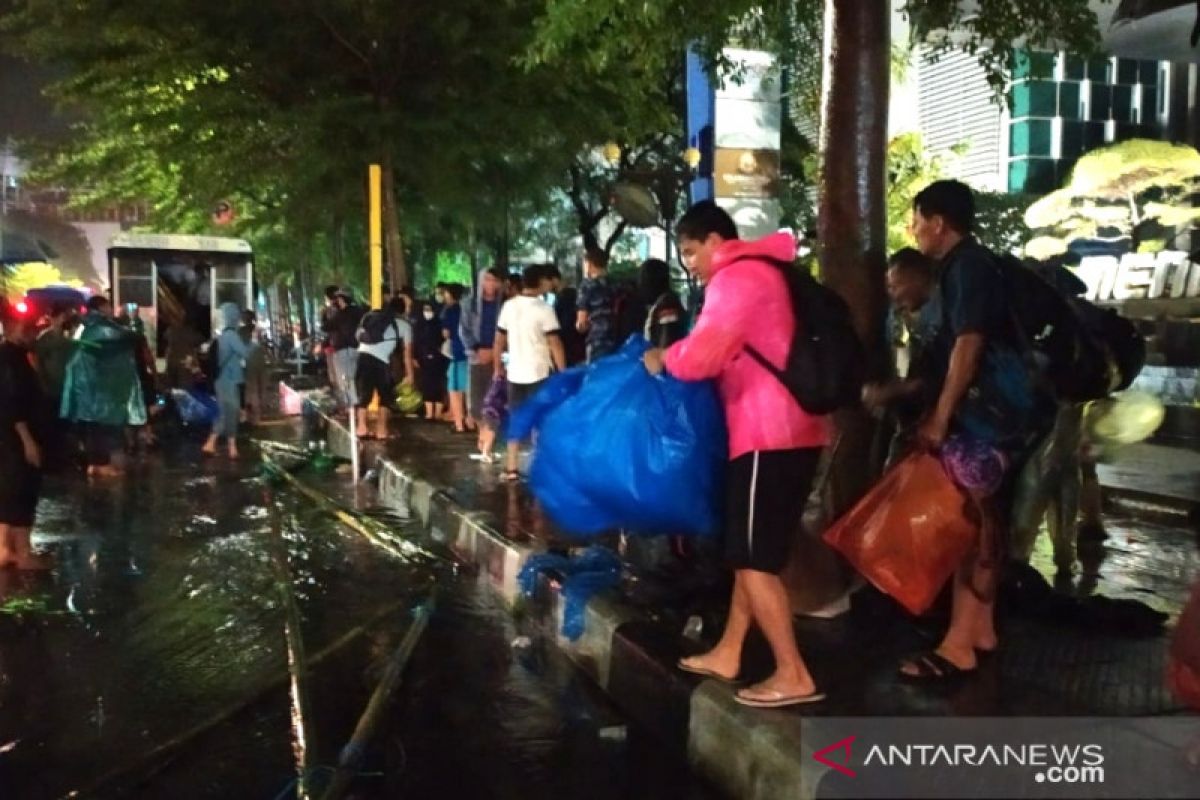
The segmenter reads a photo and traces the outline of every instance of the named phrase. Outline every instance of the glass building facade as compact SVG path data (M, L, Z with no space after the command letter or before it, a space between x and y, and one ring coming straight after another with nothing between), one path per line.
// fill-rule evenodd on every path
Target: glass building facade
M1009 99L1007 168L1008 191L1042 194L1053 190L1064 184L1076 160L1086 152L1109 143L1135 138L1162 138L1161 120L1166 115L1167 63L1107 57L1084 59L1067 53L1022 53L1014 73Z

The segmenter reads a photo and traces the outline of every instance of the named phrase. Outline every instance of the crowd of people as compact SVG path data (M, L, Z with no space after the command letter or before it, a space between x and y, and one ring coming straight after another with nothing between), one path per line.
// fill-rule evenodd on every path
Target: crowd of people
M201 452L215 456L218 439L225 437L229 456L236 459L239 424L260 422L266 401L268 362L254 314L228 302L220 310L223 327L216 339L206 344L197 327L177 320L165 332L167 374L158 375L155 355L136 306L123 306L117 313L106 295L91 295L83 309L70 302L58 302L45 309L21 309L16 304L2 303L4 337L0 344L0 562L24 569L48 569L50 561L30 551L29 540L44 472L78 470L93 480L119 479L125 472L121 462L158 442L151 423L170 406L171 390L215 396L215 414L205 422L207 438Z
M325 360L329 382L341 410L357 409L356 430L366 440L389 438L388 418L398 411L398 388L413 387L421 395L426 421L446 423L456 432L475 434L478 446L473 458L487 464L496 463L501 419L529 398L552 372L599 359L614 352L628 335L639 331L664 346L683 335L688 317L678 293L673 288L667 262L652 258L641 265L635 283L623 284L611 281L607 273L608 257L602 250L587 250L583 256L587 277L578 289L564 285L561 272L554 264L533 264L516 274L495 266L479 271L473 288L456 283L438 283L432 297L418 300L411 288L398 291L378 310L356 303L350 291L334 285L325 288L326 303L320 322L323 337L316 350ZM379 313L389 321L382 341L377 344L364 343L366 320ZM508 442L502 480L518 480L519 442ZM373 426L367 409L378 404Z
M1088 477L1078 458L1080 404L1058 398L1036 368L1013 307L1000 260L974 237L974 199L970 188L957 181L937 181L918 193L912 206L911 231L917 247L893 254L886 280L894 317L906 332L898 379L865 385L862 404L897 423L889 462L919 450L935 454L965 499L964 511L976 526L975 540L951 578L951 614L948 628L937 646L904 659L897 667L901 679L932 684L968 675L1000 644L995 623L995 598L1002 568L1010 557L1026 558L1050 503L1057 563L1062 571L1073 568L1075 535L1102 537L1097 501L1086 504L1084 523L1078 526L1078 481ZM823 700L796 643L787 591L780 578L823 451L831 441L832 419L807 412L774 372L746 354L752 347L783 375L796 327L806 323L788 301L788 288L778 265L794 262L797 244L784 232L753 242L741 241L731 218L715 204L706 201L691 208L676 227L683 260L705 289L703 309L692 331L677 343L645 353L646 368L687 381L715 380L725 406L730 461L726 478L723 556L736 577L723 636L708 652L679 661L680 670L731 682L738 680L746 634L757 625L774 654L775 670L767 679L737 691L738 702L757 707L783 707Z
M797 259L797 241L786 232L744 242L730 216L712 201L694 204L676 226L682 261L705 291L703 310L691 315L672 286L670 266L656 258L643 262L633 286L611 280L604 251L583 253L585 278L576 292L553 265L529 265L518 276L495 266L480 272L473 287L448 282L422 301L406 288L375 309L364 308L345 288L327 287L318 350L325 358L331 387L363 438L389 438L399 391L419 392L425 419L477 437L476 459L491 465L501 431L498 401L511 413L534 396L552 374L611 355L634 332L650 341L644 368L685 381L714 381L723 404L728 438L722 550L735 578L724 632L711 651L679 661L681 670L732 682L739 678L746 635L757 625L770 645L776 669L767 679L737 691L738 702L757 707L784 707L823 699L797 645L787 589L781 579L812 486L835 431L830 416L808 411L781 377L802 320L782 268ZM890 462L916 450L936 454L969 505L979 533L952 577L952 611L948 628L937 646L904 660L897 669L905 680L935 683L968 674L998 645L994 601L1002 567L1009 557L1027 558L1049 504L1058 567L1073 568L1075 535L1103 536L1097 502L1086 502L1084 523L1078 526L1079 480L1089 476L1079 460L1081 404L1062 400L1033 370L997 256L977 241L972 190L957 181L936 181L915 196L910 224L916 247L892 254L886 279L892 319L904 336L897 378L864 386L862 405L896 423ZM25 318L9 313L0 350L0 563L33 570L46 566L28 545L43 468L65 450L56 421L72 422L81 435L88 476L119 475L111 460L123 429L144 427L155 404L152 352L136 325L114 318L109 300L96 295L78 320L70 308L54 308L40 332ZM221 327L208 347L182 325L167 332L168 375L173 385L210 381L219 413L203 450L214 455L221 438L236 459L239 424L262 413L266 361L255 338L253 314L227 303L220 309ZM508 441L500 479L519 481L520 441ZM368 409L378 401L374 427Z

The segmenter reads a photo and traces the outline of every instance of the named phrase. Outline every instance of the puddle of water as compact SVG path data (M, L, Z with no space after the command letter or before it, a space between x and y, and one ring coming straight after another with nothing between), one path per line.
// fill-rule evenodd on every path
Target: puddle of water
M432 568L394 560L298 498L280 491L280 535L273 558L270 517L261 484L231 470L196 479L194 465L167 460L121 484L100 487L59 481L50 486L35 540L55 551L60 564L49 577L0 572L0 798L57 798L114 771L130 770L97 793L101 797L241 798L282 796L304 762L324 777L350 733L408 623L403 601L432 577ZM514 649L510 616L470 578L457 579L443 569L444 596L401 687L395 712L367 755L367 773L354 788L359 797L431 796L616 798L628 796L631 746L621 721L580 675L562 667L551 669L540 645ZM287 605L280 581L290 582L300 640L307 658L388 606L400 608L311 670L307 712L287 679L243 708L243 701L297 660L286 634ZM240 711L187 742L170 757L139 766L142 756L232 707ZM467 794L444 791L448 776L471 784ZM398 532L418 540L422 533L410 526ZM680 784L680 769L673 767L671 784ZM574 793L547 795L554 786ZM4 603L25 615L3 613Z

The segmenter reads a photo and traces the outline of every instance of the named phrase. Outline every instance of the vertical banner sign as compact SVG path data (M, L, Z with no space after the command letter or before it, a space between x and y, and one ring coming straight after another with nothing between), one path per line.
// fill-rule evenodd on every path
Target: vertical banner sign
M758 238L778 230L780 218L779 185L782 110L781 99L781 81L774 56L766 52L727 47L723 53L735 67L731 74L723 78L715 89L713 183L716 202L732 215L743 238Z
M697 148L701 154L701 161L689 188L690 203L713 198L713 164L715 91L704 62L698 53L689 48L686 57L687 131L688 146Z

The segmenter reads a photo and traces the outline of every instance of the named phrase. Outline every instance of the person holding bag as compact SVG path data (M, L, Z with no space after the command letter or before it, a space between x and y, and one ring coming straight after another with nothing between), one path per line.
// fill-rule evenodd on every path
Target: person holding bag
M778 233L753 242L739 240L737 228L727 212L709 200L694 204L676 225L680 251L690 271L706 286L705 305L693 332L666 349L649 349L643 359L651 375L664 371L682 381L716 380L729 431L725 522L722 541L726 560L735 575L730 611L721 640L707 653L679 661L680 670L726 681L737 680L746 636L753 624L761 629L775 657L775 671L767 679L737 692L735 700L747 706L775 708L817 702L825 696L818 690L797 645L788 594L779 576L788 561L792 534L799 525L823 448L830 442L827 418L807 412L777 376L746 352L750 347L778 369L787 361L798 321L784 274L776 264L795 261L796 242L788 233Z
M974 198L969 186L955 180L936 181L917 194L913 204L912 233L922 254L938 262L938 282L928 302L922 307L917 323L925 360L924 375L939 386L932 407L915 430L916 443L927 452L938 454L947 473L969 495L979 517L979 539L954 574L952 624L936 649L909 658L899 667L902 678L918 681L941 681L975 671L979 654L995 650L998 644L994 623L994 600L1011 512L1016 475L1047 433L1053 420L1054 400L1027 368L1005 281L995 256L973 238Z

